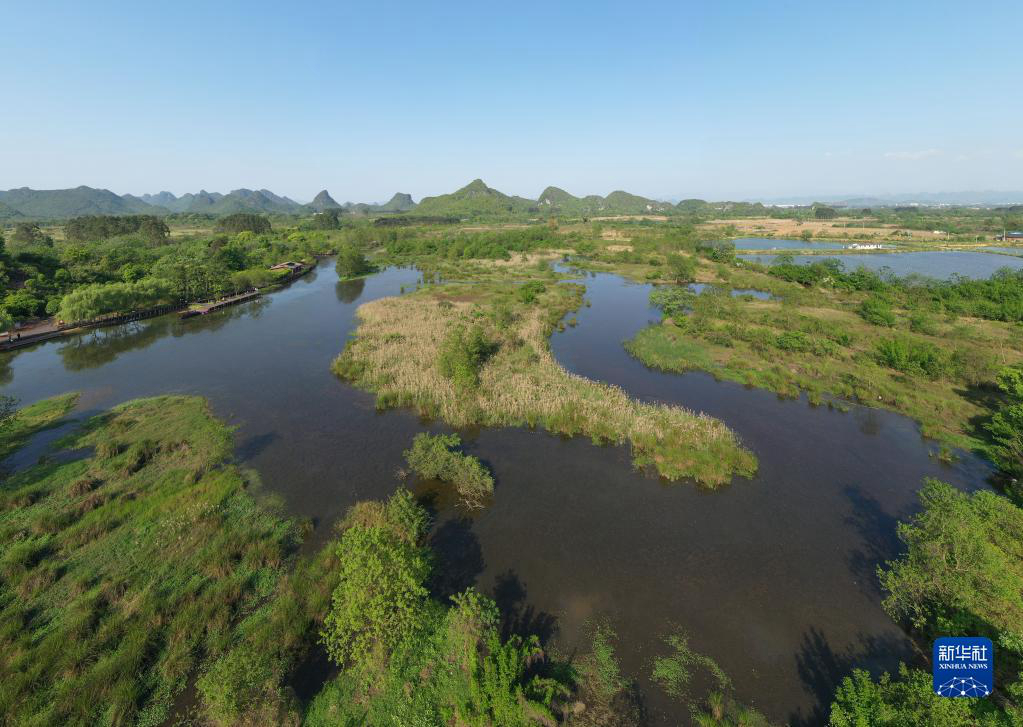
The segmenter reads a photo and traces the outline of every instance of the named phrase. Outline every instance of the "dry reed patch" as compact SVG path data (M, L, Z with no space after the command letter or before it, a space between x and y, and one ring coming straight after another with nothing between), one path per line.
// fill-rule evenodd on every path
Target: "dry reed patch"
M473 261L485 267L500 268L508 268L522 266L533 266L542 261L548 261L560 259L565 255L573 253L575 250L567 249L552 249L527 253L512 253L510 258L506 260L502 259L483 259Z
M556 362L547 345L553 321L579 304L579 297L569 294L566 286L552 286L537 305L517 306L516 319L508 331L490 332L499 342L499 348L482 369L477 390L460 390L440 373L437 363L439 350L449 330L473 317L473 305L437 300L435 291L378 300L359 307L360 327L334 365L335 372L378 395L378 406L411 406L426 415L439 417L454 426L539 426L558 434L589 436L596 443L630 444L637 467L650 466L667 479L692 477L710 486L728 482L734 474L751 475L757 466L754 455L742 447L735 434L717 419L675 406L654 405L637 402L619 388L570 374Z

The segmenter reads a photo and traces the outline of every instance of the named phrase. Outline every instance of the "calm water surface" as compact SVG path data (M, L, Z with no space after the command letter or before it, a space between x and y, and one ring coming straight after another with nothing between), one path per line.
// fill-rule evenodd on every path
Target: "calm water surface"
M652 658L662 652L659 637L677 623L691 634L694 647L714 657L733 679L738 693L777 720L819 724L837 680L855 664L888 669L913 656L908 641L880 610L874 568L899 552L894 523L913 511L921 477L936 475L967 489L982 486L988 469L968 454L951 468L930 457L914 423L896 415L857 407L845 414L718 382L703 374L671 375L650 371L627 355L620 344L657 315L647 306L648 287L602 274L585 280L592 306L578 311L579 326L554 335L551 348L569 370L619 385L643 399L680 403L724 419L760 458L759 474L712 492L685 483L672 485L633 471L626 447L596 448L583 439L564 439L517 428L462 433L468 449L493 467L498 485L492 506L470 517L440 502L433 542L441 565L434 591L451 594L473 583L496 597L510 630L538 632L565 655L584 647L583 623L598 615L617 623L623 669L639 682L656 724L685 722L685 710L665 699L646 679ZM416 271L395 268L361 281L338 284L330 262L313 274L262 300L188 322L167 317L47 343L3 359L3 391L27 402L69 390L82 391L82 411L95 411L134 397L170 392L206 395L217 414L238 426L239 457L298 515L314 518L321 543L334 520L356 499L385 497L394 490L402 453L415 433L431 427L407 411L376 413L372 397L335 379L328 366L354 328L357 305L417 284Z
M974 279L986 278L1002 267L1017 269L1023 268L1023 258L979 252L963 251L925 251L917 252L846 255L838 254L825 257L842 261L846 270L854 270L861 266L874 270L889 269L898 276L914 274L940 279L949 279L955 274ZM770 265L777 255L738 255L742 259ZM796 255L792 257L797 264L821 261L825 256Z
M760 238L738 238L733 241L737 250L797 249L801 250L816 249L844 249L848 247L848 243L828 242L810 242L792 239Z

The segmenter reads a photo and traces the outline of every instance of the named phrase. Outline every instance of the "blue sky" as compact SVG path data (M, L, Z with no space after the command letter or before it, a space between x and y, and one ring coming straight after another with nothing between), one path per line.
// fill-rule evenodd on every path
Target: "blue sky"
M384 200L397 190L421 196L447 192L478 176L505 192L534 197L549 183L579 195L622 189L657 197L741 198L801 194L879 193L1023 188L1023 2L896 2L410 3L376 3L118 3L11 2L5 9L0 55L5 103L0 111L0 188L99 186L121 193L268 188L304 201L325 187L339 200Z

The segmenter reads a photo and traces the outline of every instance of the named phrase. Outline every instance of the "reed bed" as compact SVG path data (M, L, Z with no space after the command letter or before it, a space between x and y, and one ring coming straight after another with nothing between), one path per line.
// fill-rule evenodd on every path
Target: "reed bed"
M456 426L538 426L556 434L589 436L595 444L630 444L636 466L650 468L671 481L689 476L708 486L720 486L736 475L750 476L756 469L756 457L741 445L735 434L717 419L676 406L646 404L633 400L621 389L569 373L556 362L548 346L549 335L562 316L582 303L581 285L553 284L532 304L514 304L512 322L501 330L490 323L486 306L499 298L505 305L514 300L504 285L430 287L412 295L373 301L359 308L360 324L356 334L333 364L335 373L376 394L379 407L407 406ZM439 349L450 329L469 323L486 325L499 346L480 372L479 385L471 390L461 389L440 373L437 363Z

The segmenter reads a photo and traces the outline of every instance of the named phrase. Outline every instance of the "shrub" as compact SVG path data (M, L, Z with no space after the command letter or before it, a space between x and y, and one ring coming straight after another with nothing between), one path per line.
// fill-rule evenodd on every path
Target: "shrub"
M481 507L485 497L493 492L494 479L478 458L456 450L461 443L458 434L442 435L432 435L425 432L415 435L411 449L405 451L404 456L410 468L422 477L441 480L454 485L464 503L470 507Z
M668 273L672 281L679 285L689 283L695 281L696 267L696 262L692 257L675 254L669 254L667 257Z
M879 341L876 346L875 357L878 363L901 372L913 375L924 375L935 379L951 373L951 361L950 356L930 343L900 336Z
M1023 477L1023 367L1018 365L1004 368L998 376L998 385L1006 400L1002 407L995 413L986 427L994 443L991 449L992 458L1002 471L1017 479Z
M936 335L938 331L936 322L932 316L922 311L915 311L910 315L909 322L909 327L912 332L928 335Z
M876 297L870 297L863 301L858 311L859 315L868 322L874 325L889 327L894 327L896 321L896 317L889 304L885 301Z
M522 303L529 304L535 302L538 296L546 291L546 287L541 281L531 281L520 286L517 290L517 297Z
M652 306L660 309L664 316L677 319L692 310L698 296L686 287L661 286L656 288L651 292L649 301Z
M466 328L459 326L450 331L440 348L438 363L441 374L452 381L456 388L463 391L474 390L479 384L479 373L486 361L494 351L495 347L479 324Z
M776 342L777 347L783 350L802 352L811 351L814 347L814 342L812 338L805 333L798 331L786 331L778 336Z

